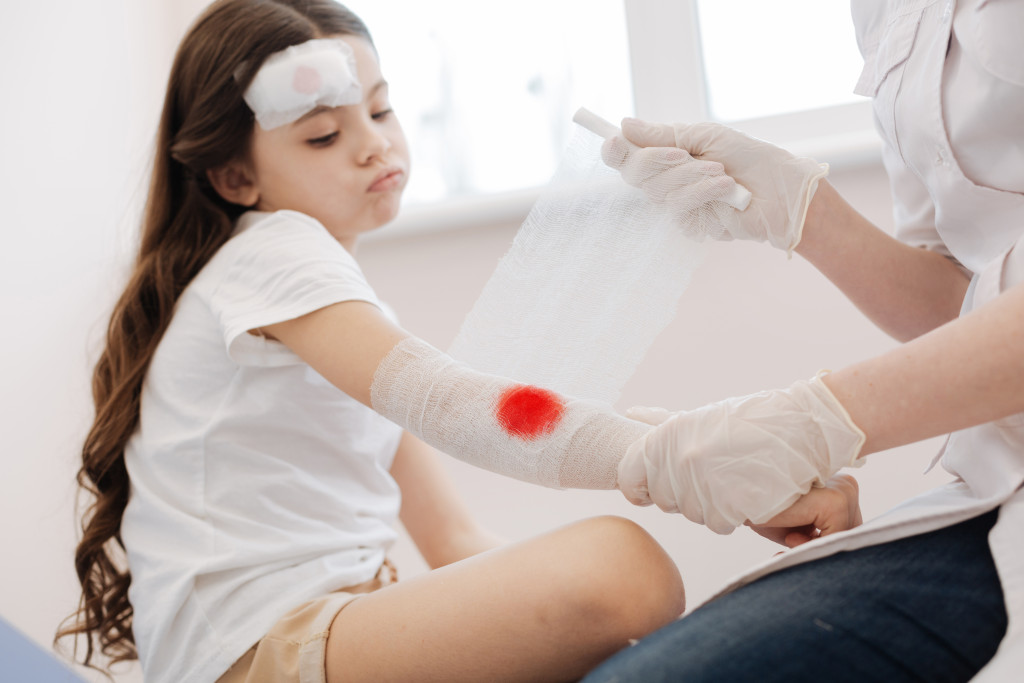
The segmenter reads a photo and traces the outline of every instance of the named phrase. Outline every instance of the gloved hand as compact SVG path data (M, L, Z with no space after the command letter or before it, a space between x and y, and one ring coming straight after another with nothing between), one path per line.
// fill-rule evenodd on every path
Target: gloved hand
M609 167L619 170L625 182L641 189L653 202L666 208L670 213L673 220L688 237L695 240L729 238L724 232L729 215L737 212L727 201L736 188L736 181L727 175L721 162L694 159L687 151L673 147L638 147L619 135L606 140L602 147L602 158Z
M797 157L787 151L723 125L714 123L682 124L656 124L628 118L622 121L623 137L644 150L643 154L628 155L628 147L622 139L606 141L602 152L605 163L622 171L625 181L643 189L655 201L673 202L692 193L697 200L704 197L702 187L709 180L720 183L717 178L692 180L693 176L677 171L671 176L656 170L663 166L680 165L680 156L670 148L685 150L695 163L719 162L723 167L723 172L753 193L750 205L743 211L716 209L715 218L723 224L717 239L743 239L765 242L791 253L800 241L807 209L819 181L828 174L828 166L807 158Z
M743 523L763 524L793 504L815 484L820 485L843 467L854 465L866 438L818 376L808 381L798 381L786 390L775 390L722 401L695 410L670 413L662 409L634 408L626 416L658 426L632 444L618 467L618 487L630 501L641 506L653 503L666 512L680 512L692 521L704 524L717 533L727 534Z

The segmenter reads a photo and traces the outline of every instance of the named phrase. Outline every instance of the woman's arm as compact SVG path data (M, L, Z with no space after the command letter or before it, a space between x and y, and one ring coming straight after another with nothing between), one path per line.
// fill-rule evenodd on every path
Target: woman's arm
M830 184L822 179L809 206L801 240L795 249L839 288L866 315L884 331L900 341L913 339L954 319L958 316L969 281L962 271L949 259L937 253L906 245L880 230L849 205Z
M653 502L663 509L678 512L723 534L748 520L761 525L790 505L816 481L823 481L864 455L1024 412L1024 281L999 294L979 284L975 295L992 293L992 298L969 314L882 355L809 381L798 381L788 388L724 400L692 411L673 413L626 454L619 466L618 485L633 503ZM979 283L999 273L986 270Z
M798 251L831 280L876 324L901 341L912 339L956 317L969 282L951 261L940 255L904 245L871 224L846 203L824 178L827 167L717 123L657 124L625 118L622 128L625 138L644 149L635 152L616 137L606 142L601 152L606 163L622 172L625 181L643 189L653 202L668 206L681 217L679 228L687 233L703 223L691 219L693 196L716 198L704 189L709 183L720 184L722 171L752 192L751 202L744 211L722 210L722 202L710 201L707 206L721 223L721 239L740 239L766 242L781 249ZM706 162L718 162L722 168L717 169Z
M458 561L503 544L502 540L480 527L469 512L433 448L406 432L396 453L391 472L402 491L401 521L429 567L433 569Z
M1024 282L1011 288L969 314L884 354L827 375L823 379L867 437L860 456L999 419L1024 411Z

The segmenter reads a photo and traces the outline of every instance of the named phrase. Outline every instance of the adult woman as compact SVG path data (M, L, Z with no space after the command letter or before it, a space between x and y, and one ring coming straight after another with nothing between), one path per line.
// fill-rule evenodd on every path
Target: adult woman
M1024 664L1024 557L1019 540L1024 524L1024 287L1024 174L1020 121L1024 119L1024 65L1016 41L1024 19L1024 5L981 0L854 3L854 18L866 66L856 91L872 97L895 201L896 240L868 223L829 186L819 165L718 125L653 126L627 120L623 133L653 158L655 146L677 146L704 160L713 160L754 194L751 210L726 219L726 238L759 239L805 256L880 327L907 344L896 350L793 388L730 401L670 417L622 462L619 486L636 502L652 502L723 530L736 523L739 508L769 511L793 491L760 487L765 478L799 488L860 456L951 431L940 460L958 481L900 506L858 530L808 544L753 572L726 594L618 656L587 677L587 681L815 680L823 674L839 680L1014 680ZM606 158L643 187L656 176L636 171L645 158L624 153L620 142L606 147ZM836 428L850 437L836 450L816 433L824 405L840 415ZM725 483L716 480L718 465L741 456L746 470ZM800 482L788 473L805 466L817 470ZM807 399L807 385L817 386L819 397ZM755 411L760 429L748 429Z

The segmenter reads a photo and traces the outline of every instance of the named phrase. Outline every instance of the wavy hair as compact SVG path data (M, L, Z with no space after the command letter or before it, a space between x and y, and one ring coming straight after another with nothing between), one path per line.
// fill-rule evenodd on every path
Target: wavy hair
M77 610L62 623L53 642L73 637L75 655L84 665L107 672L113 664L138 658L132 628L133 609L127 596L132 577L126 565L120 528L130 489L123 451L139 423L143 381L158 345L171 320L178 296L231 235L236 218L247 209L223 200L208 182L207 172L248 155L254 119L242 96L263 61L271 54L320 36L355 35L371 40L368 30L359 18L334 0L217 0L195 21L181 42L174 59L158 129L149 193L142 218L138 253L127 286L114 307L107 330L105 347L95 368L91 384L96 415L83 445L78 484L91 499L82 516L81 537L75 552L75 567L82 591ZM79 637L86 639L84 657L78 652ZM108 660L105 666L95 664L98 653Z

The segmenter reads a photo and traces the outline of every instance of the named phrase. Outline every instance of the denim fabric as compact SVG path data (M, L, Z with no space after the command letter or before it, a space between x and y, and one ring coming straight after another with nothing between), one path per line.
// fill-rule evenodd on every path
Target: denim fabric
M1003 594L986 538L998 515L998 509L954 526L876 546L841 553L771 574L711 602L609 659L586 677L584 683L741 682L878 681L893 683L907 681L948 682L969 680L994 654L1008 626Z

